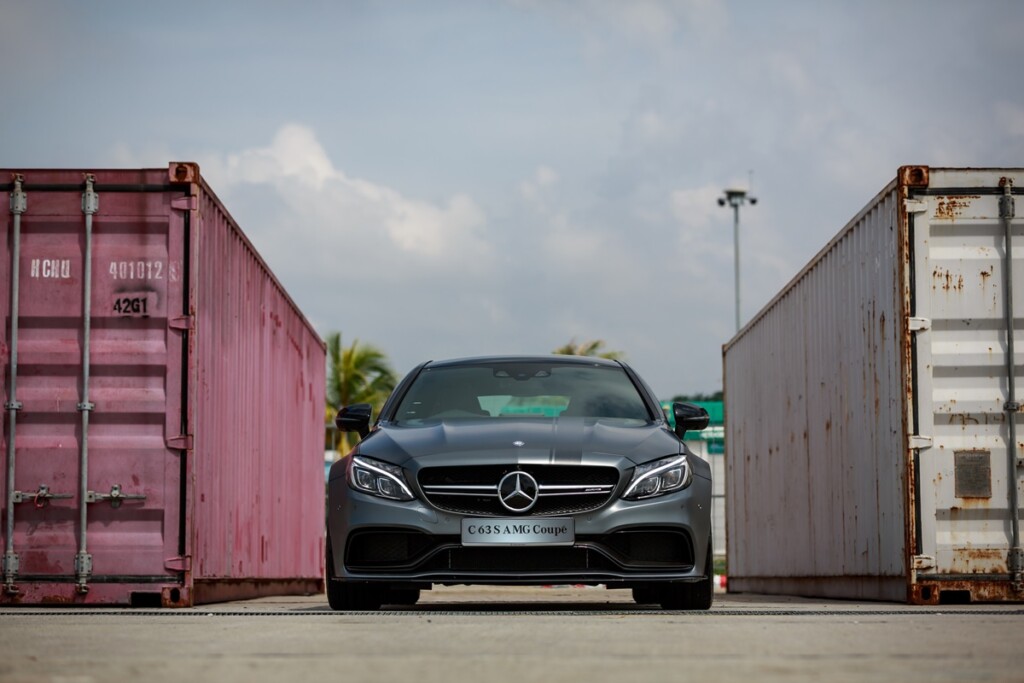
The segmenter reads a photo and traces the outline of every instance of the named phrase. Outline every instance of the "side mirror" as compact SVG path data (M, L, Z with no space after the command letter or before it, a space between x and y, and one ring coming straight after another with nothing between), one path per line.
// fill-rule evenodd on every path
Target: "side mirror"
M372 410L371 404L362 403L343 407L338 412L335 418L335 424L339 430L347 432L358 432L361 438L365 438L369 433L370 422Z
M677 403L672 403L672 408L675 421L675 433L682 439L687 431L700 431L704 429L708 426L710 418L708 412L702 407L687 403Z

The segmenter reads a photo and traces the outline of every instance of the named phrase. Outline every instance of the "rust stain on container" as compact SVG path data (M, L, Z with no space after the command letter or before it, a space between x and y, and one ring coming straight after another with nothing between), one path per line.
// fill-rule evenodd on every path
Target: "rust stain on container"
M200 177L198 164L191 162L171 162L168 167L168 176L171 183L182 183L189 184L197 182Z
M996 303L1002 299L1000 232L996 221L996 181L1009 170L906 167L866 206L724 348L726 440L739 456L730 460L726 496L730 590L907 601L923 604L1024 600L1007 573L1008 510L1004 437L1005 366L997 362L1006 326ZM806 435L779 450L780 433ZM778 398L806 394L801 402L769 398L764 385ZM981 448L991 448L991 458L978 458ZM880 315L896 328L887 333ZM864 264L874 264L870 277L865 277ZM763 454L772 447L771 468ZM1015 278L1024 263L1013 262ZM964 295L982 284L981 294Z
M968 580L923 580L910 586L908 602L920 605L933 605L953 603L980 603L1019 602L1024 601L1024 594L1014 590L1012 583L1008 581L999 581L970 579Z
M963 290L964 286L964 279L962 274L956 274L937 266L932 273L932 278L938 282L938 285L933 283L933 288L938 287L945 291L956 290Z
M930 168L927 166L904 166L899 169L898 175L900 184L905 186L918 187L928 187L930 179Z
M941 220L955 220L963 216L970 208L972 200L980 199L980 196L974 195L971 196L966 195L962 196L951 196L938 199L935 206L934 218Z

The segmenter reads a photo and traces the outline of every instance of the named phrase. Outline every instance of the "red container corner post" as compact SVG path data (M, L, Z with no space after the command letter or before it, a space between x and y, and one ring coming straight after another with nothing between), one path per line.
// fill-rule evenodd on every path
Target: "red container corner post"
M182 606L267 595L318 592L323 588L323 426L325 374L325 346L192 163L171 163L168 169L98 170L0 170L0 189L10 197L10 210L0 215L0 378L4 405L0 466L6 480L0 491L1 604L114 604L140 606Z

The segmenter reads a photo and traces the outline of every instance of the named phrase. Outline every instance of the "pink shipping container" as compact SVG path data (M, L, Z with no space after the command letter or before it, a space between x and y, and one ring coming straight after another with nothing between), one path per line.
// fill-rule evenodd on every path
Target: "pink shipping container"
M0 170L0 186L10 198L10 209L0 217L0 374L4 407L0 468L7 476L0 495L3 560L0 604L104 604L181 606L264 595L322 591L324 506L323 451L325 348L316 334L192 163L171 163L168 169L118 170Z
M726 450L726 511L729 590L918 603L1024 601L1024 556L1020 525L1024 495L1024 415L1015 382L1024 371L1020 302L1024 300L1024 223L1019 207L1024 168L967 169L905 166L724 349Z

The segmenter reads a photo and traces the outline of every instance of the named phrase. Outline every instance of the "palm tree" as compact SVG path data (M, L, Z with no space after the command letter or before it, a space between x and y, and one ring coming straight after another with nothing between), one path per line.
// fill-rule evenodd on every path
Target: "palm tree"
M377 414L387 397L396 385L397 379L383 352L370 344L360 344L357 338L349 347L343 347L340 331L327 335L327 376L325 421L330 429L333 425L335 414L341 407L358 403L370 403ZM350 449L348 435L342 432L337 450L343 454Z
M555 349L553 353L559 355L593 356L615 360L623 358L624 353L620 351L600 351L605 344L604 340L597 339L577 344L574 337L566 344Z

